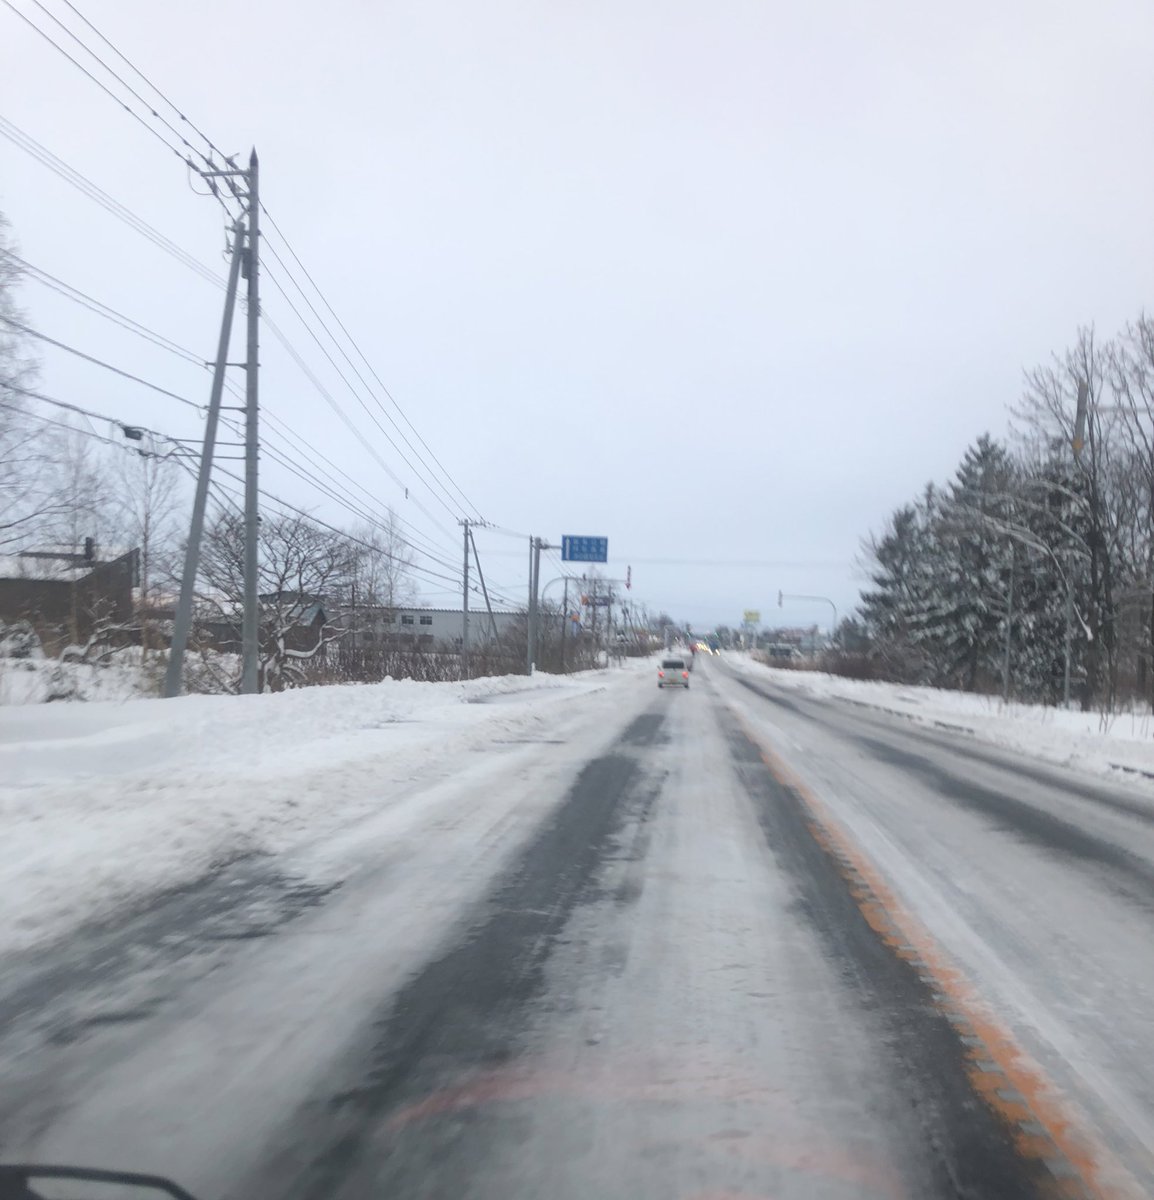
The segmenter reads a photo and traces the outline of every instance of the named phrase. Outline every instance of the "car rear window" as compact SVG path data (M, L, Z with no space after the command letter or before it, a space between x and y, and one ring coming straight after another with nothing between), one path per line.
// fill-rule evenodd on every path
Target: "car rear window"
M662 662L662 669L684 669L684 661L679 659L667 659Z

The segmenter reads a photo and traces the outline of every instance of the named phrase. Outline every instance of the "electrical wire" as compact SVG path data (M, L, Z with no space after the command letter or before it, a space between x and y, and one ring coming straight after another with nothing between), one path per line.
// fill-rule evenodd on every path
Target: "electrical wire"
M143 337L153 344L202 369L211 369L211 364L197 358L192 352L53 276L12 253L12 259L31 273L31 277L120 326ZM202 406L100 360L16 322L8 321L21 330L153 389L199 411L204 411ZM397 530L398 539L417 552L444 565L449 565L438 555L444 552L430 547L419 533L411 529L407 536ZM315 453L305 440L271 412L266 409L263 415L268 422L280 427L298 443L300 448L286 453L301 453L310 458ZM374 505L377 499L342 470L342 475L361 490ZM229 380L225 385L235 397L243 399L243 393ZM313 465L337 487L343 486L313 461ZM331 467L336 465L326 459Z
M31 0L46 15L125 89L146 108L150 115L160 121L177 139L187 150L199 155L199 151L168 121L102 58L71 29L44 5L41 0ZM100 37L99 32L86 21Z
M381 379L290 244L263 204L261 209L289 253L300 268L318 296L384 393L437 465L441 473L461 499L467 509L472 509L477 519L481 519L479 512L428 446ZM408 438L395 419L385 408L360 370L328 326L274 246L266 241L266 247L291 281L334 345L342 355L382 413L453 505L457 503L424 458Z
M28 410L21 414L44 424L55 427L73 433L92 438L104 444L120 450L130 451L123 443L97 433L93 430L79 427L63 421L55 420L43 414Z
M340 405L307 364L290 340L262 309L262 320L277 339L316 390L393 482L404 491L406 496L433 524L443 534L448 537L452 536L415 497L410 497L408 488L352 421Z
M63 0L64 4L94 33L157 95L173 110L182 122L186 123L209 148L224 159L224 154L200 128L186 116L180 108L147 76L106 36L68 0ZM158 115L153 109L153 115Z
M264 449L267 455L297 478L309 484L359 519L384 532L388 532L387 526L369 510L327 485L306 469L290 461L280 450L266 443ZM443 568L452 570L454 565L425 552L419 552ZM411 549L416 550L410 543L405 542ZM406 541L398 536L398 541Z
M261 417L283 437L288 437L294 444L289 451L305 458L316 471L337 487L349 491L335 476L340 475L354 489L362 494L371 506L380 506L379 498L340 467L318 449L310 445L284 421L265 408ZM439 561L438 555L446 553L445 548L436 546L413 526L405 522L387 504L383 509L388 515L386 527L390 518L398 527L404 525L405 533L398 532L398 536L415 550ZM328 470L322 463L333 470Z
M226 287L224 279L201 263L197 259L75 169L69 165L5 117L0 116L0 134L45 166L118 219L204 279L222 289ZM10 0L0 0L7 5Z
M182 440L152 429L122 421L117 418L34 391L8 383L7 388L15 393L73 412L90 419L129 429L136 430L179 447L183 446ZM406 562L388 551L359 539L311 514L306 510L293 505L265 489L258 488L260 495L268 500L356 543L371 549L385 557L403 562L408 569L443 582L455 583L453 576L446 576L419 565ZM222 467L215 467L220 473L243 484L243 478ZM110 439L101 439L113 445L122 445Z
M30 281L42 285L134 334L198 367L205 368L212 367L205 360L177 343L68 284L10 251L0 248L0 252L5 254L28 274Z
M368 414L385 438L449 514L455 517L454 506L456 502L440 478L380 401L357 366L323 319L301 285L274 246L265 241L269 251L281 266L333 344L356 374L375 404L428 473L427 478L418 470L376 418L336 363L314 331L305 320L275 276L269 271L271 279L343 381ZM101 189L81 173L70 167L29 135L4 118L0 118L4 123L0 130L15 144L98 204L196 272L220 287L224 287L223 280L130 210ZM267 208L262 206L270 225L301 270L356 352L371 372L381 389L436 464L444 478L474 512L478 511L445 468L387 388L331 305ZM53 13L39 0L32 1L45 14L131 95L187 149L207 162L210 167L215 165L211 157L198 149L125 79L71 28ZM193 166L190 160L182 154L161 134L151 126L106 84L98 78L44 30L8 0L2 0L5 5L42 37L138 122L146 128L189 166ZM191 122L163 91L146 76L90 21L68 0L64 0L68 8L144 82L211 150L232 166L236 166L195 123ZM414 497L413 503L445 536L451 536ZM90 361L150 386L138 378L89 356ZM406 487L380 460L399 487ZM234 183L229 179L229 185L235 197L240 198ZM64 349L83 354L61 343L54 343ZM212 192L221 199L214 185ZM166 393L177 399L184 400L172 393ZM447 504L441 493L451 502ZM312 375L314 383L320 382ZM409 489L405 488L407 498Z
M181 151L167 141L165 137L119 97L104 83L66 50L10 0L0 0L5 6L49 43L94 83L119 106L137 121L140 125L183 162L187 161Z
M201 406L160 386L108 363L67 344L52 338L19 322L0 314L0 321L26 334L127 379L199 411Z
M193 257L83 175L5 118L0 117L0 131L15 144L102 207L182 263L219 287L224 287L224 281ZM452 517L456 518L456 512L440 493L452 500L451 496L426 462L415 449L396 422L380 403L379 399L369 390L367 382L325 324L300 285L274 248L269 246L270 251L281 265L330 338L354 369L377 406L392 424L406 444L417 456L429 474L428 479L416 468L365 402L336 362L274 274L266 268L266 273L317 345L381 433L402 459ZM416 497L410 496L410 490L382 459L373 452L381 466L419 510L446 536L451 536ZM289 351L310 380L332 406L336 406L335 401L295 350ZM288 348L287 339L264 313L266 323L282 343ZM299 258L285 240L286 246L299 264ZM331 307L317 288L318 293L332 312ZM277 234L284 240L283 235L277 227ZM368 444L362 436L362 443L368 448ZM353 428L346 416L342 418ZM308 274L301 263L301 269ZM440 492L433 487L434 482ZM276 227L270 216L270 222ZM430 449L429 454L435 458Z
M33 389L27 389L8 381L5 385L5 390L73 412L90 419L109 423L124 429L132 429L166 441L175 442L181 441L136 423L123 421L47 395Z
M457 513L428 483L407 458L400 448L341 369L315 332L305 319L274 273L265 268L264 273L270 279L338 375L379 431L425 486L429 488L431 496L439 502L452 519L457 519ZM429 512L413 498L415 502L430 520L435 520ZM393 475L394 480L400 486L406 486Z

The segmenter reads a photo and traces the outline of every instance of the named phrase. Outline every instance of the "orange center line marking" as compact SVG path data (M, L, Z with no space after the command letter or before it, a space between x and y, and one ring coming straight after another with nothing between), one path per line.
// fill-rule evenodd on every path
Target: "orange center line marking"
M1042 1164L1049 1173L1051 1195L1057 1200L1138 1200L1143 1195L1121 1166L1109 1161L1111 1156L1090 1134L1076 1126L1060 1096L1059 1090L991 1013L968 978L951 961L926 928L899 899L883 875L819 797L731 708L733 715L778 785L793 793L802 804L809 832L836 864L866 922L895 954L911 963L933 992L935 1005L965 1040L968 1076L974 1089L1010 1130L1016 1150L1023 1158Z

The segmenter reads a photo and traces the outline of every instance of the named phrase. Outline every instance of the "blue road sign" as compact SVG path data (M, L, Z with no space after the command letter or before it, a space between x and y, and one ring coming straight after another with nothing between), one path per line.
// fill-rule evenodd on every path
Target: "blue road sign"
M608 537L596 537L564 535L562 539L562 561L589 562L607 562L608 550Z

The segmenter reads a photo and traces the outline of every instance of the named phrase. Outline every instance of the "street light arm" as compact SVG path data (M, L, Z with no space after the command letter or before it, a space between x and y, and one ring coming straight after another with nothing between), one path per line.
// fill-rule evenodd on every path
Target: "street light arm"
M836 606L830 598L822 596L804 595L779 593L779 608L786 598L792 601L813 602L821 602L829 605L833 613L833 631L836 633L838 622L838 615Z

